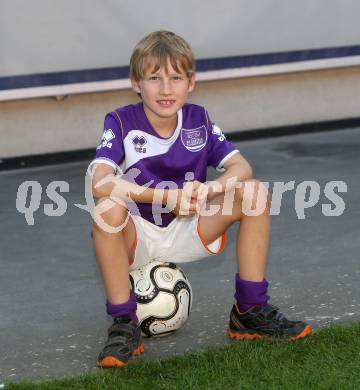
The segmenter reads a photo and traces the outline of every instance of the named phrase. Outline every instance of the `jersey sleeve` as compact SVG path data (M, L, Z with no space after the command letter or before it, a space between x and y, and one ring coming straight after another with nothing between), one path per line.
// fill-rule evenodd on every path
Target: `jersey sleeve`
M220 128L216 124L211 121L207 112L206 112L208 123L208 165L213 167L220 172L224 172L225 170L223 166L227 160L237 153L239 153L239 151L232 143L228 141Z
M113 116L114 115L110 113L105 116L103 133L99 144L96 148L95 156L89 165L88 170L89 174L96 163L101 163L109 165L113 167L116 175L120 170L120 166L125 159L125 155L123 141L122 130L119 126L117 119Z

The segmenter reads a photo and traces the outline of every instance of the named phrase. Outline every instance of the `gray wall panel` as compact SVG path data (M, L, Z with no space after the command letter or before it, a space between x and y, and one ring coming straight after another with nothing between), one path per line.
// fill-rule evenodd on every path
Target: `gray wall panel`
M199 83L190 97L189 101L206 107L209 111L211 118L226 132L250 130L275 126L282 126L358 117L360 104L360 68L343 69L261 77L222 81ZM132 91L123 91L93 94L73 95L61 101L53 99L38 99L0 103L0 158L93 148L99 143L102 133L104 115L119 106L137 102L138 98Z

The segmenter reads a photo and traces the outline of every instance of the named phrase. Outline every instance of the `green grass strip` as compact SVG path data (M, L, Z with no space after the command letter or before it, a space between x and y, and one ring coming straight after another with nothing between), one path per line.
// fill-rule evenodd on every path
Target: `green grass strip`
M123 369L100 370L95 373L37 383L23 381L17 384L5 383L5 390L36 389L52 390L59 389L102 389L145 389L149 390L194 389L249 389L253 390L264 389L360 389L360 323L343 326L331 326L321 329L306 339L293 342L283 340L271 341L264 340L256 341L235 341L228 345L218 348L211 348L203 352L190 353L174 358L150 361L139 358Z

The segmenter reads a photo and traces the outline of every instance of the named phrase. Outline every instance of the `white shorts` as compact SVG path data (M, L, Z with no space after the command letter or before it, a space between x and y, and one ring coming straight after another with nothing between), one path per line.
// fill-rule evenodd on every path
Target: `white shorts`
M218 254L222 252L226 244L226 233L219 237L213 242L207 246L203 242L201 233L199 227L199 220L200 216L197 214L192 217L180 218L176 218L166 227L160 227L152 223L137 215L133 215L129 213L134 223L136 230L136 236L134 244L135 248L135 255L133 263L130 265L129 270L136 269L154 260L178 263L195 261L205 257Z

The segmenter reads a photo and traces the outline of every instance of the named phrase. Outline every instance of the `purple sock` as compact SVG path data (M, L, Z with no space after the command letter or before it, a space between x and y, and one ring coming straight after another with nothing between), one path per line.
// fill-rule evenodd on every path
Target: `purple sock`
M130 296L128 301L124 303L116 305L111 304L108 300L106 303L107 314L113 316L111 317L115 318L126 315L130 317L132 319L130 320L138 321L138 319L136 315L137 304L135 295L133 291L134 290L130 290Z
M269 296L266 294L269 283L265 279L261 282L246 281L241 279L237 273L235 279L235 291L234 297L236 300L238 309L242 312L244 312L257 305L265 305L269 299Z

